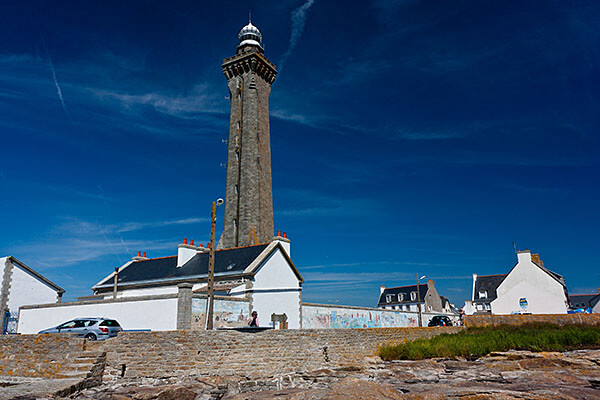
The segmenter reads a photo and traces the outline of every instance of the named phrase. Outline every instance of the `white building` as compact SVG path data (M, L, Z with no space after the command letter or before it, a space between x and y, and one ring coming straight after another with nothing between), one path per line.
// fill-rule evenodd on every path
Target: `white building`
M19 324L19 333L33 333L76 317L89 316L100 316L114 318L126 329L177 330L177 297L183 284L190 284L192 293L206 292L207 286L209 254L208 249L185 242L179 246L177 256L150 258L139 255L123 265L92 287L94 295L77 299L80 301L50 307L51 313L43 306L26 309L26 317ZM303 279L290 259L290 242L286 237L276 236L271 243L216 250L214 264L215 294L244 300L249 308L249 312L258 311L261 326L269 326L272 314L286 314L289 329L299 329L301 324L301 295Z
M483 276L473 275L473 284L472 301L475 313L510 314L522 313L541 314L566 314L569 305L568 294L563 277L545 268L538 254L533 254L528 250L517 252L518 262L507 275L491 275Z
M19 307L32 304L60 302L64 290L17 259L11 256L0 258L0 276L2 279L0 289L0 325L1 333L7 332L12 333L16 332L16 324L18 316Z

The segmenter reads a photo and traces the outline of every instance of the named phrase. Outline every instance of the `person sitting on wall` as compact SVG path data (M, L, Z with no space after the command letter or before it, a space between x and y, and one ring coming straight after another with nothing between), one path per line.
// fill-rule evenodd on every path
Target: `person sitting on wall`
M251 327L258 327L259 325L258 319L258 315L257 311L253 311L251 314L251 316L252 318L248 321L248 325Z

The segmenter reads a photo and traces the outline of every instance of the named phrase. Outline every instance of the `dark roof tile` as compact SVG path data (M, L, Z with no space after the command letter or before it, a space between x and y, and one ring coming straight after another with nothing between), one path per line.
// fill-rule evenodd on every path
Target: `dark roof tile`
M118 284L131 284L150 281L155 282L170 280L185 279L190 277L208 275L208 266L209 252L205 252L197 254L181 267L177 268L177 256L159 258L139 261L134 262L120 272L118 276ZM215 251L215 275L234 275L242 273L261 253L269 244L261 244L259 245L219 250ZM110 279L104 284L111 284Z

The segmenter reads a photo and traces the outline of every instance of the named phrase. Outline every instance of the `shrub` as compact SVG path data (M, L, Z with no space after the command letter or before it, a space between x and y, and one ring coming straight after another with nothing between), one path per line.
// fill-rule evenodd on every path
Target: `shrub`
M464 357L470 359L477 358L493 352L510 350L549 351L564 351L583 348L595 348L600 346L600 327L577 325L562 326L546 324L528 324L517 326L503 326L475 327L453 334L444 334L426 339L419 339L398 345L385 345L380 347L379 354L383 360L415 360L438 357Z

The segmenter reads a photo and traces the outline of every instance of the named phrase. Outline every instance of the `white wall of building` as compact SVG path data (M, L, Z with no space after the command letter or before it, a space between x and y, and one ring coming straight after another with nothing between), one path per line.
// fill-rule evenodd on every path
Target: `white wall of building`
M254 292L252 295L252 310L259 312L259 322L261 326L268 326L271 322L271 313L281 314L285 313L288 318L288 329L300 329L300 292L272 292Z
M21 268L18 264L13 263L12 277L10 285L8 300L8 308L12 311L18 311L19 307L26 305L52 303L57 302L57 292L39 279Z
M493 314L507 314L523 312L535 314L567 314L567 300L563 285L540 268L531 261L531 253L522 251L518 256L518 263L497 289L497 298L491 304ZM524 297L527 302L527 309L521 308L520 301Z
M130 289L126 289L122 291L118 290L117 294L117 298L130 297L149 296L171 294L178 294L178 288L176 284L172 286L152 287L148 288ZM113 298L112 292L104 294L104 299L109 299Z
M266 326L270 321L272 313L280 314L285 313L288 318L288 326L291 330L300 328L300 313L301 287L298 278L287 261L281 250L277 249L266 259L258 270L254 277L252 291L252 310L259 312L259 320L261 324Z
M44 329L51 328L74 318L83 317L103 317L117 320L124 330L149 329L155 331L176 330L177 298L138 300L134 298L130 301L98 302L83 304L76 303L63 303L46 307L20 309L17 332L23 334L32 334Z
M253 289L271 289L294 288L299 288L300 286L298 278L295 274L284 256L278 248L265 260L254 277Z

